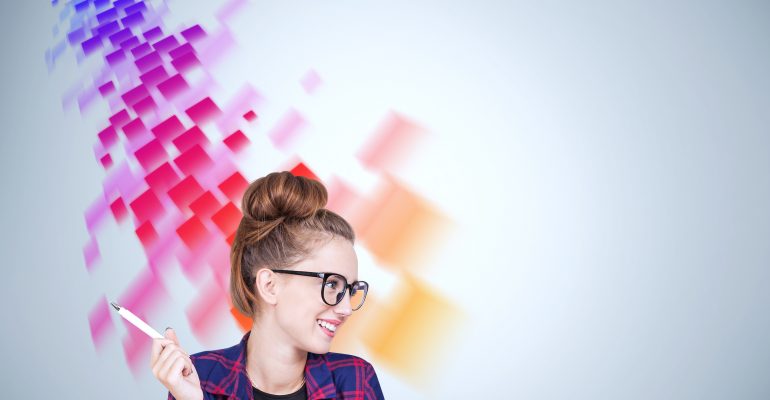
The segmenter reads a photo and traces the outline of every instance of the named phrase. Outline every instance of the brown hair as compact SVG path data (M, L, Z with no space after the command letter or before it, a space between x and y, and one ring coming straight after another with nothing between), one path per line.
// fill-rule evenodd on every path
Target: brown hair
M271 173L252 182L243 194L242 205L243 215L235 235L230 254L231 263L230 294L234 307L247 317L253 317L256 311L257 299L254 287L256 272L262 268L284 269L306 258L312 250L315 242L326 237L330 239L335 236L344 238L353 243L355 239L353 229L347 221L337 214L324 208L328 197L326 189L320 182L284 171Z

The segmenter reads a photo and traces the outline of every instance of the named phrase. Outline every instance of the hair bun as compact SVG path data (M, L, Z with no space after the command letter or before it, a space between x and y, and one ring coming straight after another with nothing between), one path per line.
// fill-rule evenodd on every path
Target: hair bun
M294 175L287 171L273 172L252 182L243 195L242 210L244 215L256 221L272 221L280 218L287 219L301 219L310 217L326 205L328 197L327 191L321 183L311 179Z

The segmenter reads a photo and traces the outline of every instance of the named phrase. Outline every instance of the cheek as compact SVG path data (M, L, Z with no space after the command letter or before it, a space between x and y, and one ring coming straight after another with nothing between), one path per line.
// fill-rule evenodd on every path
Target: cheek
M292 319L301 324L306 322L307 317L313 318L326 309L327 307L323 302L321 296L321 288L319 284L317 287L309 286L300 286L288 288L281 296L279 308L283 318L281 318L289 323Z

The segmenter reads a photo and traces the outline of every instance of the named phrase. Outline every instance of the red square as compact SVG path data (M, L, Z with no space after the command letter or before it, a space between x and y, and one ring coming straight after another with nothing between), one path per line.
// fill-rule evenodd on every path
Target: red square
M247 180L238 172L236 172L226 179L220 184L218 186L222 193L235 203L240 203L243 195L245 191L249 184Z
M296 176L300 176L319 181L321 181L304 163L300 162L289 172Z
M130 203L130 207L138 219L140 223L150 220L153 220L161 216L164 210L158 198L151 189L148 189Z
M162 145L157 139L153 139L135 152L135 156L145 171L150 171L157 167L164 162L168 156Z
M147 248L158 240L158 236L157 232L151 222L146 221L135 230L136 234L143 246Z
M220 207L219 203L212 193L209 191L207 191L190 204L191 209L199 218L203 219L208 218L214 214Z
M180 178L173 168L168 162L164 162L161 166L148 174L145 178L145 180L152 189L157 193L162 193L175 185L180 179Z
M246 136L239 129L225 139L224 138L224 143L234 152L236 153L246 147L250 142Z
M203 224L197 216L193 216L180 226L176 231L178 235L182 240L190 249L194 249L202 245L205 241L209 233Z
M228 237L236 231L242 217L241 211L232 203L228 202L225 206L212 216L212 220L226 237Z
M107 169L113 165L113 161L109 153L105 155L100 159L100 160L104 168Z
M124 220L127 215L128 211L123 200L119 197L114 201L110 204L110 208L117 222Z
M252 110L251 110L246 113L242 116L248 121L251 122L257 119L257 114Z
M181 211L187 211L190 204L203 193L203 189L194 177L189 176L173 187L168 193L173 202L174 202Z

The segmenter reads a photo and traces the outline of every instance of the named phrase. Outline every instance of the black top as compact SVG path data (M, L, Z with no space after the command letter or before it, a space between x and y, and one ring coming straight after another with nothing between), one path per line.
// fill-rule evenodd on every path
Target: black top
M262 391L253 386L253 396L255 400L307 400L306 384L302 384L304 385L295 392L290 394L280 395L270 394Z

